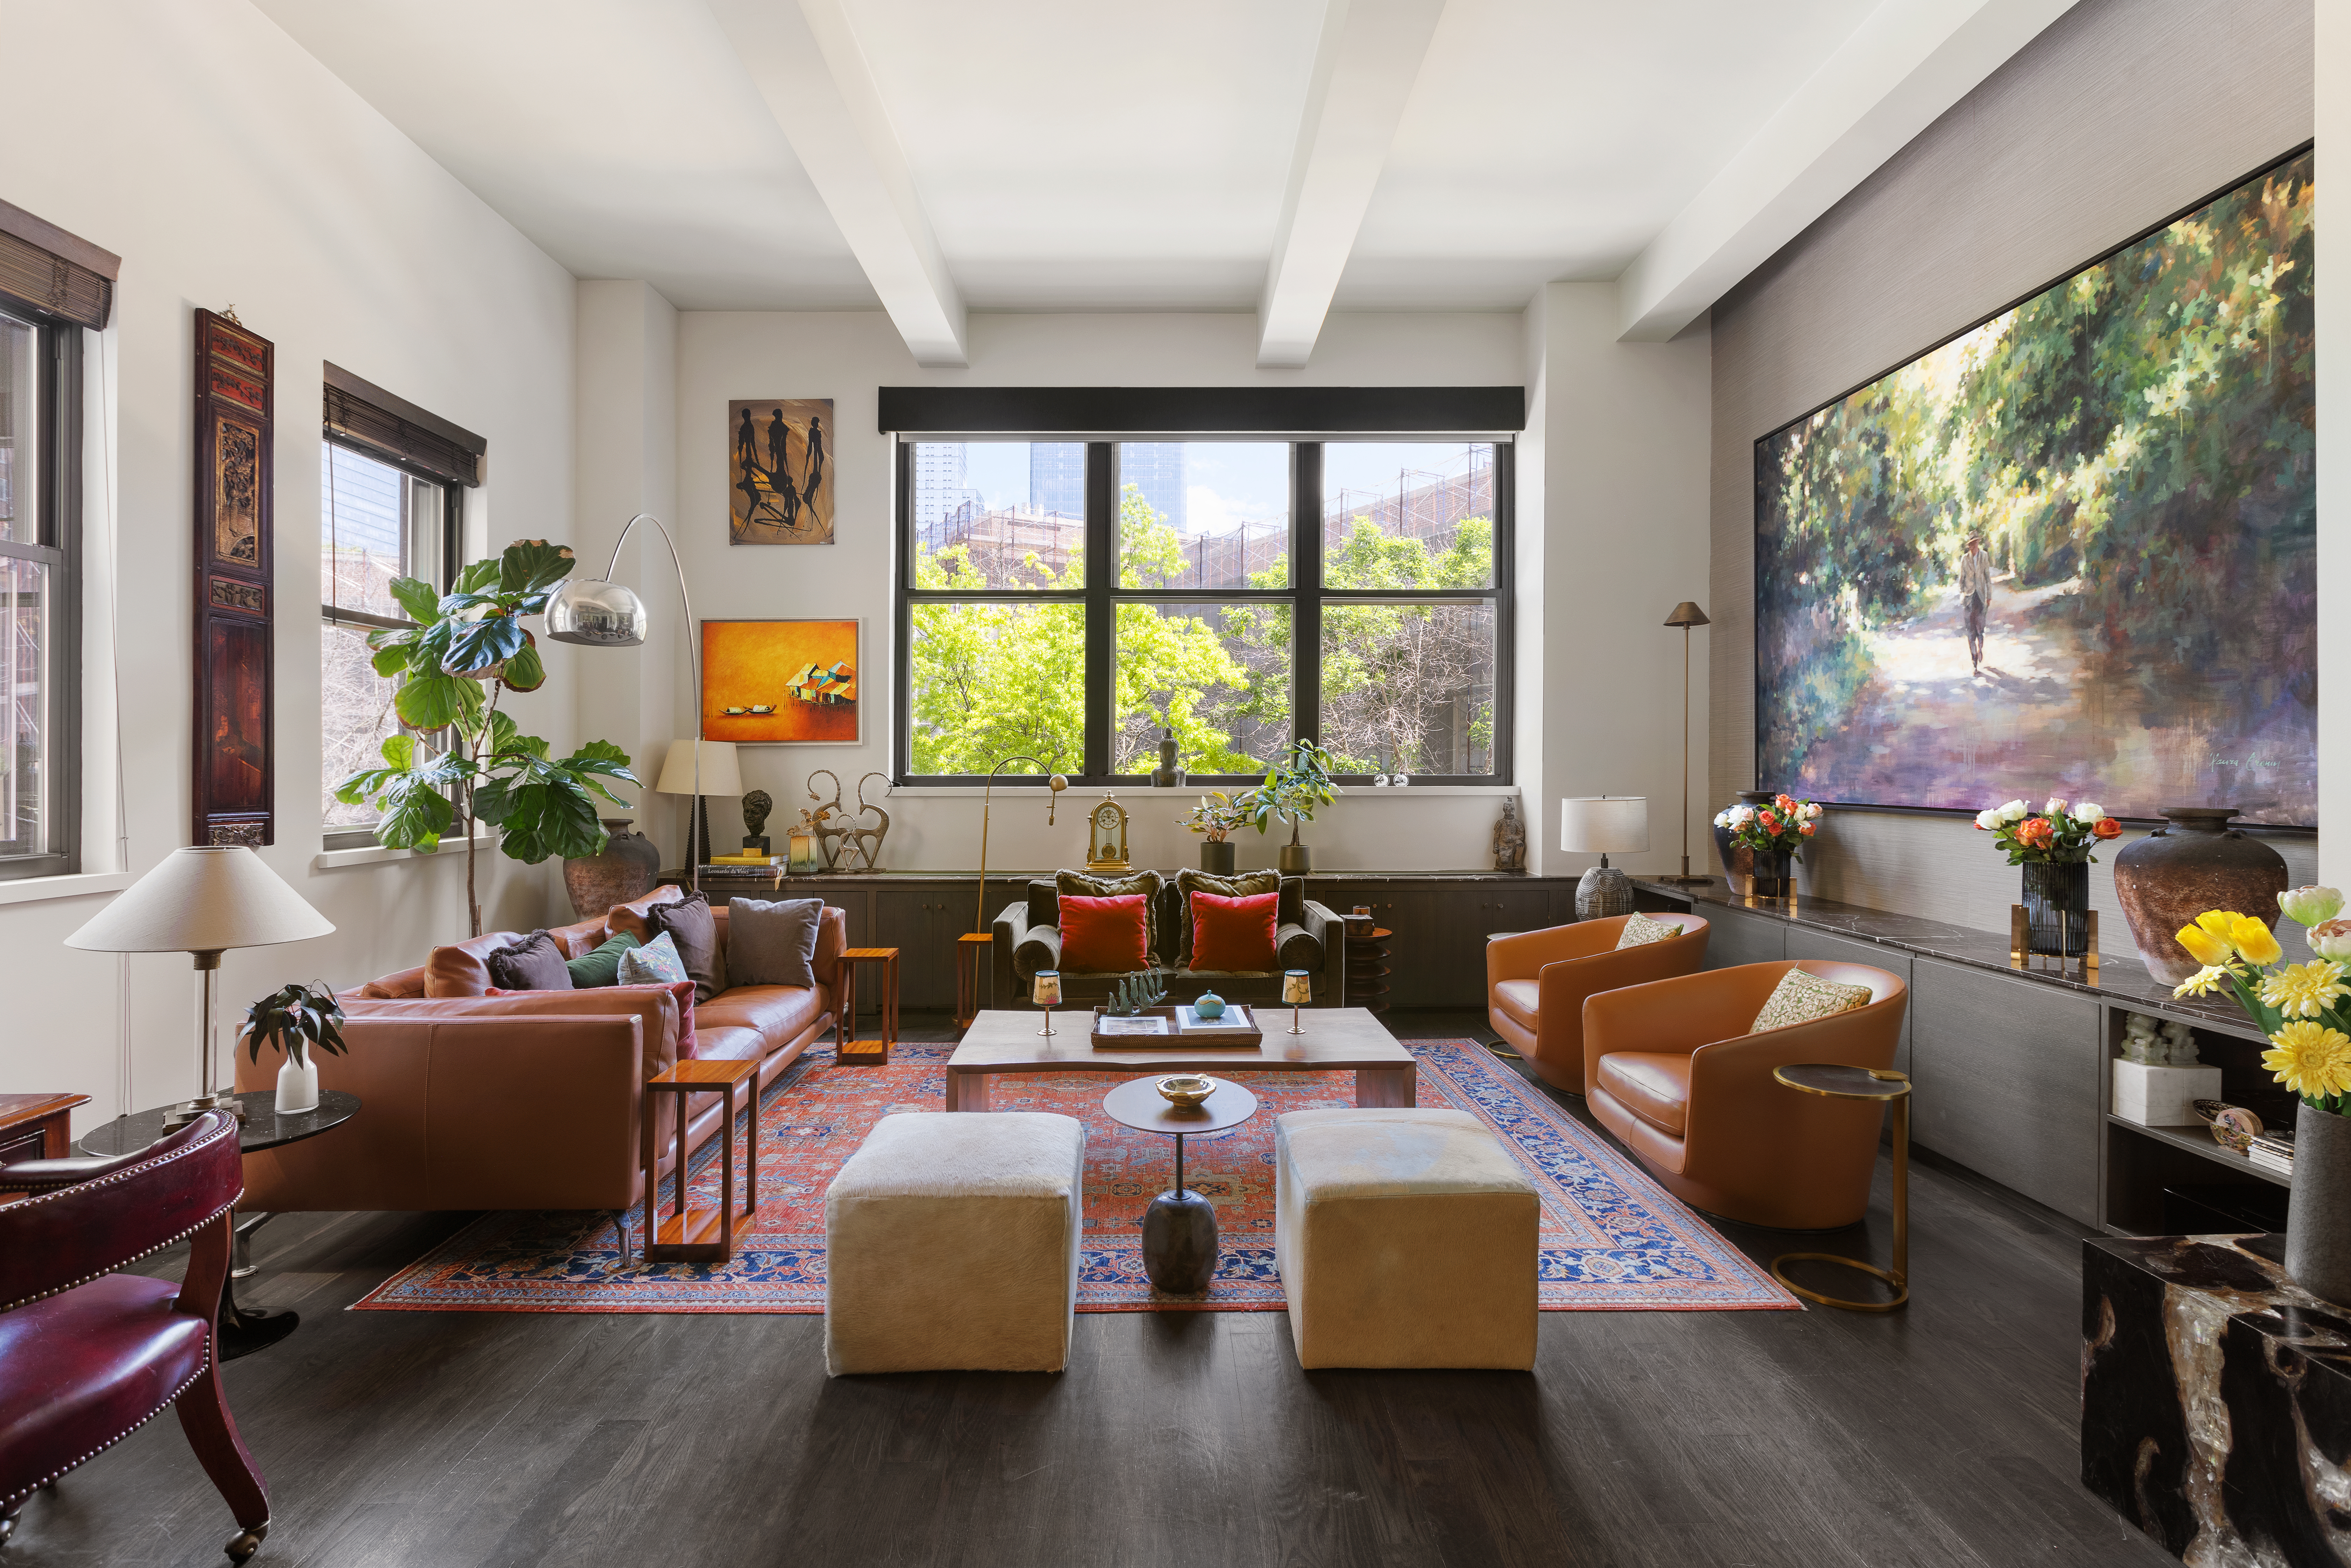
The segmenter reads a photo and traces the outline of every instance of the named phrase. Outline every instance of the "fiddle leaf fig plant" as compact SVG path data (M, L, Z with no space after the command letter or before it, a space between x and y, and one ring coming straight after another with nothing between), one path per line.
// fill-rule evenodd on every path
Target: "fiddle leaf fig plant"
M338 999L323 983L313 987L295 982L253 1003L246 1014L246 1040L253 1061L258 1062L263 1043L274 1043L298 1066L305 1062L311 1046L339 1055L348 1051L339 1028L345 1016Z
M596 801L627 804L610 792L605 780L639 784L623 750L607 740L590 740L569 757L556 758L543 738L524 735L499 705L505 693L530 693L545 684L546 671L522 617L540 612L574 564L569 548L525 539L463 569L446 595L416 578L394 579L390 591L414 624L376 631L369 636L377 674L397 680L394 710L407 732L387 738L381 749L385 767L355 771L337 785L336 800L378 809L377 837L385 846L435 852L443 837L460 831L466 843L468 907L473 935L481 934L473 823L477 820L501 829L500 847L508 857L528 863L601 853L608 841Z

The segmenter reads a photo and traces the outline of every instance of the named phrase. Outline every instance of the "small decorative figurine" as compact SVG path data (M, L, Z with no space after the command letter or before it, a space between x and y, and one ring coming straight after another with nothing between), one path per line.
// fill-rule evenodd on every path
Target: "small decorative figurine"
M2162 1025L2161 1033L2168 1045L2167 1065L2180 1067L2199 1065L2199 1051L2191 1026L2180 1020L2168 1020Z
M1527 844L1524 824L1518 816L1518 800L1516 797L1505 797L1501 803L1501 815L1492 831L1492 851L1493 869L1499 872L1523 873L1525 869Z
M764 855L772 853L770 841L764 833L766 824L773 810L772 797L764 789L753 789L741 798L746 831L743 848Z
M1171 727L1163 727L1163 736L1158 745L1159 765L1151 774L1151 787L1167 789L1180 787L1184 781L1184 770L1178 766L1177 747Z
M891 784L886 775L872 771L860 779L858 816L843 818L845 825L841 835L847 842L843 861L833 868L843 873L879 872L882 847L890 825L890 816L881 806L867 802L862 796L865 783L875 779L883 779L885 794ZM860 819L868 811L880 819L878 827L865 826Z
M1106 1008L1107 1012L1136 1017L1145 1009L1156 1006L1165 996L1165 985L1164 972L1155 967L1146 970L1128 974L1116 982Z
M1226 1010L1226 1004L1223 998L1213 991L1207 991L1200 994L1193 1005L1197 1015L1204 1019L1213 1019L1221 1018Z
M2158 1033L2158 1020L2148 1015L2131 1011L2126 1015L2122 1050L2125 1060L2142 1065L2166 1065L2169 1048Z
M816 837L824 870L838 870L838 857L841 841L851 835L848 815L841 804L841 786L837 775L830 769L819 769L810 775L807 781L807 794L810 800L822 802L818 810L809 815L809 821ZM835 787L832 799L827 803L814 788L814 779L820 776L832 778Z

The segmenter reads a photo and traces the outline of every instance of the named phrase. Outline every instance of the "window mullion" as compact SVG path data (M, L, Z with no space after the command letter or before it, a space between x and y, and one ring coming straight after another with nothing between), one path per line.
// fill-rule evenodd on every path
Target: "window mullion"
M1301 442L1293 447L1291 514L1293 536L1291 580L1296 595L1292 622L1292 737L1322 743L1320 710L1321 676L1322 548L1322 444Z
M1083 777L1097 780L1110 778L1115 714L1115 594L1119 572L1117 483L1114 444L1090 441L1086 454L1085 687L1084 708L1086 718L1082 754Z

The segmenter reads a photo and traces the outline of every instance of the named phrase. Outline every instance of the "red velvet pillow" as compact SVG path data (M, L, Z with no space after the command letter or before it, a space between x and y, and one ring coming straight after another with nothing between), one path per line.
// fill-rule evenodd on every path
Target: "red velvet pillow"
M1135 894L1103 897L1059 895L1058 909L1062 942L1061 965L1072 972L1128 973L1149 967L1146 895Z
M1230 971L1268 971L1277 967L1276 931L1280 894L1276 892L1240 896L1225 896L1195 890L1189 895L1193 930L1191 967L1196 970Z
M666 990L671 992L677 1005L679 1016L676 1060L683 1061L696 1058L698 1048L695 1029L695 983L689 979L663 985L621 986L611 988L593 988L619 990ZM529 990L492 988L486 989L485 995L491 997L534 994Z

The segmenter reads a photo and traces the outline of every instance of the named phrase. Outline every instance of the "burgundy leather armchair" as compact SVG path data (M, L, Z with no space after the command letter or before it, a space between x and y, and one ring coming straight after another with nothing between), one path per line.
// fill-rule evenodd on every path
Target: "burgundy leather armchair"
M123 1438L168 1406L175 1408L189 1443L242 1529L225 1547L232 1563L244 1563L258 1550L270 1524L266 1484L241 1440L220 1385L215 1361L215 1319L232 1254L232 1212L243 1187L236 1122L216 1111L206 1113L141 1152L115 1158L37 1160L0 1166L0 1192L34 1195L0 1207L0 1542L32 1493ZM188 1238L193 1240L185 1278L180 1282L112 1271Z

